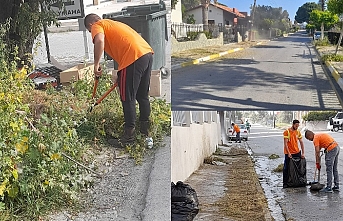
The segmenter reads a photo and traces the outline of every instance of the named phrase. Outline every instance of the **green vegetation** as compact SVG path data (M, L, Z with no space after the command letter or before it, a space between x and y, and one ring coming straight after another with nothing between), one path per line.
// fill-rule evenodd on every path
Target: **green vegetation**
M112 92L102 103L94 108L93 112L89 113L88 108L93 101L91 97L94 82L78 81L58 92L49 85L45 91L34 90L34 85L26 78L27 68L18 69L16 61L17 57L3 40L9 28L0 25L0 114L1 118L0 131L0 220L39 220L41 216L55 209L76 205L82 190L92 186L93 180L90 173L65 157L70 157L86 166L91 167L96 151L95 146L105 144L108 137L119 137L122 132L124 122L120 99L116 91ZM170 105L164 100L152 99L151 132L156 146L166 134L170 134ZM132 157L139 163L145 154L144 139L137 133L137 143L127 148ZM103 75L99 83L97 94L101 95L111 87L110 75Z
M339 54L325 54L327 55L323 55L321 59L324 61L340 62L343 62L343 55Z
M319 39L314 41L314 45L317 46L329 46L331 45L328 39L329 38L325 36L323 39Z
M269 159L276 159L280 158L280 156L276 154L271 154L269 157Z
M339 20L339 19L338 15L334 14L333 13L329 11L313 10L310 14L310 20L309 22L313 25L315 29L319 30L321 29L321 25L323 25L324 30L328 30L336 24Z
M255 9L254 16L254 26L259 30L271 30L269 29L277 30L275 29L280 30L281 34L284 33L282 32L288 33L291 27L291 23L289 19L289 14L286 10L282 10L282 8L276 7L274 8L270 6L261 5L263 6L258 5Z
M309 23L310 17L310 13L314 10L316 9L319 10L321 9L320 5L314 2L308 2L299 7L296 13L295 20L298 22L296 23L301 23L305 22Z
M272 171L275 172L283 172L283 170L284 164L280 164Z
M303 120L308 121L322 121L329 120L329 118L334 116L336 115L336 111L309 111L303 118Z

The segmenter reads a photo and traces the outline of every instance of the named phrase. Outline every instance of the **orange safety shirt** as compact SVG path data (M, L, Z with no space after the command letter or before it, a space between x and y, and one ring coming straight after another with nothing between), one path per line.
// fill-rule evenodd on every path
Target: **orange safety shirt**
M290 128L286 130L285 130L283 134L284 138L286 138L288 139L287 146L289 150L290 154L295 154L300 152L298 145L298 140L303 138L299 130L291 130L291 128ZM288 153L285 147L284 150L284 154L288 154Z
M133 29L129 26L121 22L108 19L102 19L93 24L91 28L92 40L98 33L103 33L105 37L104 47L104 51L115 60L118 64L118 70L122 70L130 65L139 58L144 55L148 53L153 53L153 50L149 44Z
M324 133L317 133L319 134L314 134L313 143L315 147L318 147L327 149L327 151L329 151L335 148L337 145L336 141L328 134Z
M233 130L237 133L240 132L240 127L239 126L235 124L233 129L235 129Z

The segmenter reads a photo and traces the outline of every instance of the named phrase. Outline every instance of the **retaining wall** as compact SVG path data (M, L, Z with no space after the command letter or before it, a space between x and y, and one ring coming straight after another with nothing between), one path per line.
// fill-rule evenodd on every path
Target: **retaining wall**
M209 46L214 46L223 45L223 34L224 33L220 32L218 37L214 39L207 39L206 35L204 33L200 33L195 41L192 41L178 42L174 36L171 37L172 47L172 54L174 53L192 49L201 48Z
M171 135L171 181L175 183L178 181L183 181L186 179L203 164L204 158L211 156L215 152L218 145L221 141L220 123L212 122L213 123L196 124L192 124L188 127L176 126L172 128Z

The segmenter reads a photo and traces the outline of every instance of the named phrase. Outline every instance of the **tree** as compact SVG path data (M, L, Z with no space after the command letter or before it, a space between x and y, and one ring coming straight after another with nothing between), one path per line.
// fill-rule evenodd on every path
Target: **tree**
M296 13L295 19L298 23L302 23L305 22L309 23L310 12L311 13L314 9L321 10L320 5L319 5L314 2L309 2L304 4L300 7L299 7Z
M208 31L209 30L208 23L208 12L210 1L211 0L201 0L202 10L203 23L204 27L204 31Z
M19 65L23 62L27 63L30 59L34 42L37 36L41 33L43 29L43 25L49 26L53 24L58 24L58 21L54 12L48 10L48 7L41 7L41 5L50 5L53 3L58 4L62 9L63 0L2 0L2 6L0 9L0 24L9 23L9 27L5 36L4 39L11 53L11 54L15 54L19 57L20 61L18 64ZM10 57L8 62L14 61L14 57Z
M323 39L324 29L328 29L330 28L338 22L339 20L338 16L329 11L325 11L313 10L310 14L310 23L314 25L316 29L322 28L321 29L322 33L321 35L321 39Z
M327 4L328 10L337 15L343 15L343 0L329 0ZM341 31L340 35L336 48L335 55L337 55L338 49L341 43L343 35L343 21L341 21Z
M262 6L258 5L255 9L254 22L254 26L260 29L268 30L270 28L275 28L280 29L283 31L287 31L291 25L289 21L289 13L285 10L282 9L282 7L274 8L270 6L266 6L262 5Z

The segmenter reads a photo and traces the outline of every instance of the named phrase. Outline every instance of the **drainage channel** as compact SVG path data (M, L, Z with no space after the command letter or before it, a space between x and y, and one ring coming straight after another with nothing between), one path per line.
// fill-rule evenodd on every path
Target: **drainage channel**
M280 164L284 162L282 158L271 160L265 156L254 156L252 151L250 147L246 144L246 148L249 154L255 162L255 171L259 178L261 186L265 194L267 200L270 213L274 220L285 220L283 212L279 204L279 200L284 199L284 193L282 190L282 180L281 175L276 174L273 170L275 168Z

